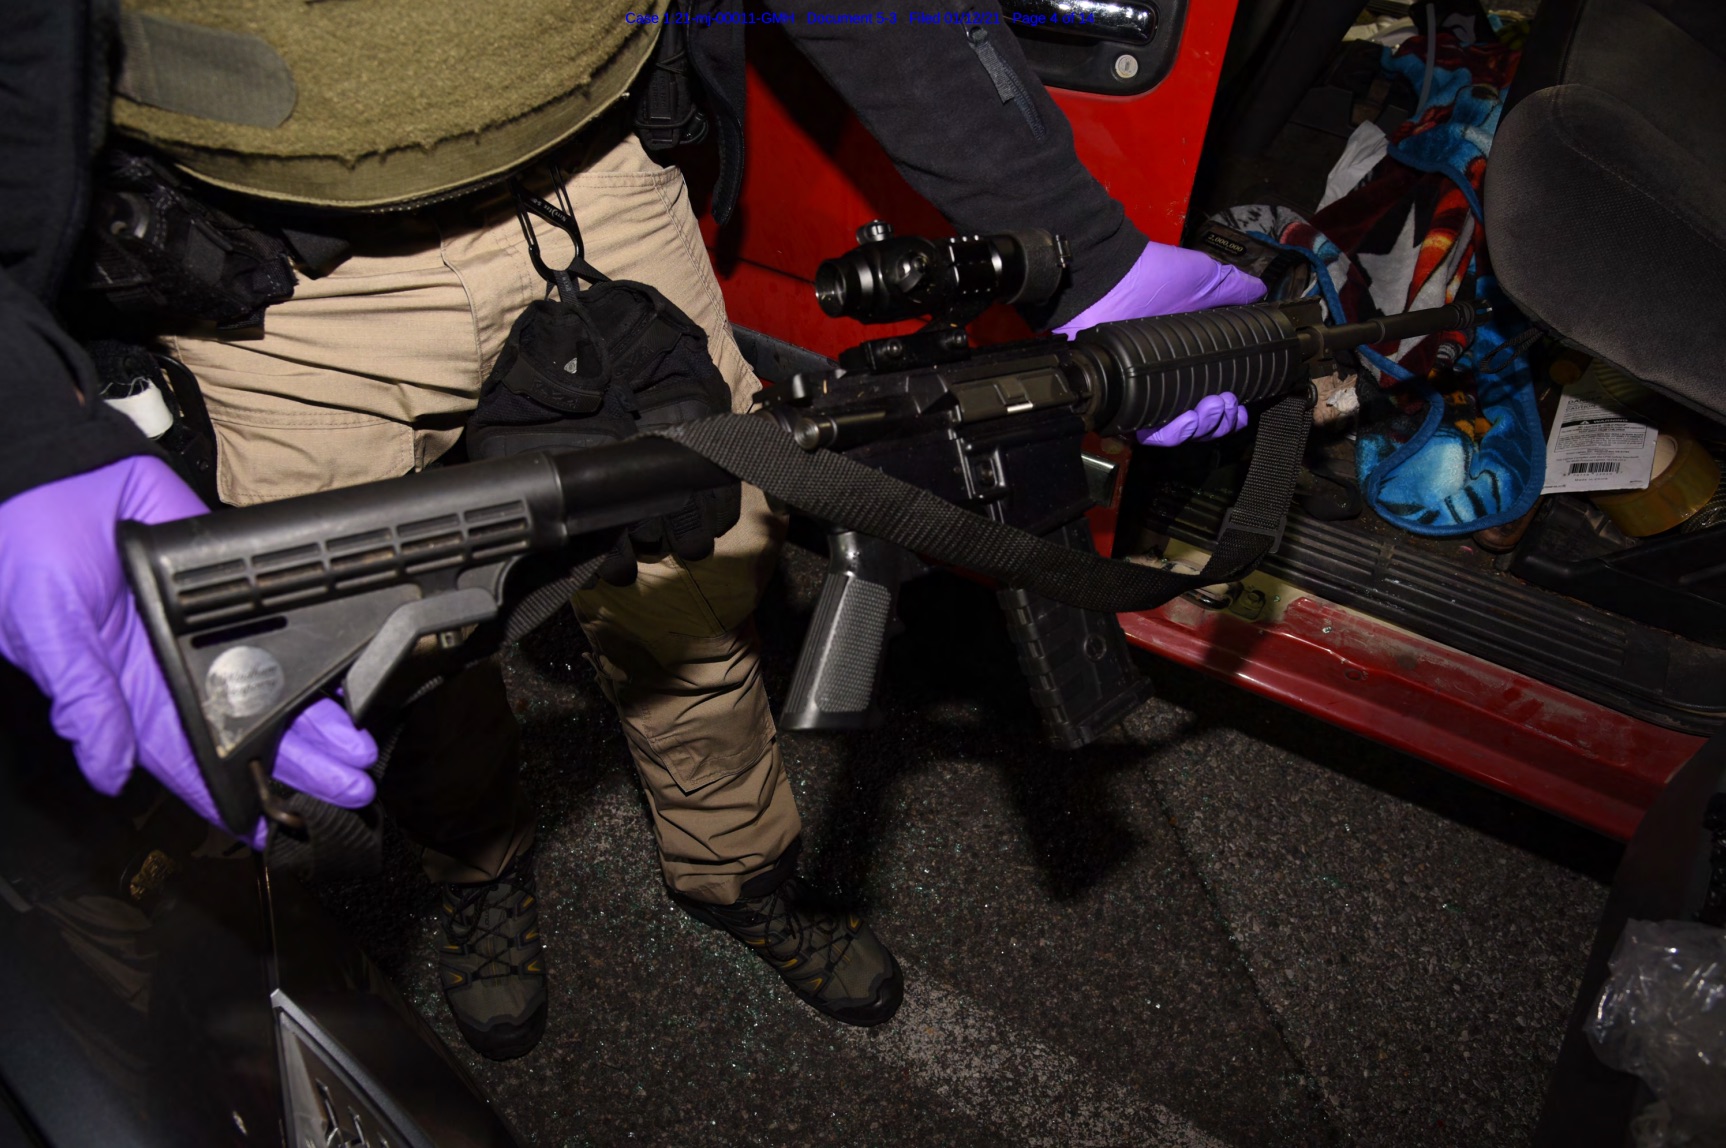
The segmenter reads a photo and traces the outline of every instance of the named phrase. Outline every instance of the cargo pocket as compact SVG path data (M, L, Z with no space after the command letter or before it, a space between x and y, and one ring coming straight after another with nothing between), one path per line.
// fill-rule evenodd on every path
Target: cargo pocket
M776 735L755 649L743 630L705 638L682 636L671 642L657 641L658 656L625 633L600 624L584 623L594 648L593 658L602 690L616 707L635 755L665 770L680 791L689 794L754 767L768 752Z
M211 403L211 419L218 443L218 491L225 504L244 506L403 475L415 468L415 433L409 425L367 414L312 407L284 398L279 409L265 396L251 395L259 405L242 407Z

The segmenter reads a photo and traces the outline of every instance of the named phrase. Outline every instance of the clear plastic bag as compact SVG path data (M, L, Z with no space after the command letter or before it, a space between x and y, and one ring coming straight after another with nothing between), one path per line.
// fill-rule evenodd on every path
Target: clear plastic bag
M1629 921L1609 962L1610 974L1584 1030L1598 1057L1609 1066L1641 1077L1661 1102L1648 1107L1634 1123L1635 1143L1641 1148L1726 1148L1726 931L1698 923Z

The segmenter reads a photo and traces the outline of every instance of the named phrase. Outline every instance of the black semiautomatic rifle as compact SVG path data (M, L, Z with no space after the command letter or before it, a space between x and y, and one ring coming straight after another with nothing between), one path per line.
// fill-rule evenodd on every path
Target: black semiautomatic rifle
M1467 302L1348 326L1324 327L1315 302L1260 304L1105 324L1078 334L973 350L963 327L992 303L1045 299L1060 285L1066 245L1044 231L933 240L899 237L873 223L854 252L821 266L816 291L824 309L874 322L933 315L922 331L869 341L843 354L837 367L804 373L780 385L754 415L724 415L608 447L480 462L154 526L124 522L119 535L129 577L201 769L227 826L246 833L262 811L288 824L265 784L282 731L305 701L333 687L357 722L402 703L429 672L401 673L404 664L455 667L516 638L553 613L597 568L618 528L680 506L688 492L742 479L831 525L829 573L782 719L787 728L847 728L870 723L881 651L901 581L936 561L995 576L1033 693L1057 744L1083 745L1146 695L1114 616L1245 572L1278 538L1311 419L1310 376L1338 348L1473 326L1486 312ZM1259 416L1253 466L1208 565L1194 576L1106 560L1092 553L1083 514L1094 502L1080 443L1087 431L1113 436L1160 425L1205 397L1228 390L1245 402L1275 400Z

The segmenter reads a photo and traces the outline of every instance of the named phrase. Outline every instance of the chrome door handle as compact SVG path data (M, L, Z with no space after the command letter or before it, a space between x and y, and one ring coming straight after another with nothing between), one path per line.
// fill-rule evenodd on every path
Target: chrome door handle
M1092 39L1139 45L1148 44L1154 36L1158 25L1158 11L1151 3L1135 3L1124 0L1011 0L1003 6L1003 16L1015 29L1028 31L1043 30Z

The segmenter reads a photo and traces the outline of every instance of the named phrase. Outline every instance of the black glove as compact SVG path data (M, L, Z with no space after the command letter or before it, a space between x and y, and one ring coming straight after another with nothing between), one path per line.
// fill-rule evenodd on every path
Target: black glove
M569 302L544 300L532 304L517 320L468 424L468 447L471 458L494 458L528 451L584 449L731 410L729 389L708 353L705 332L655 289L629 280L596 283ZM637 556L655 557L668 552L687 562L710 557L716 540L740 518L740 485L717 489L692 493L680 509L639 522L622 534L599 576L619 586L634 582Z

